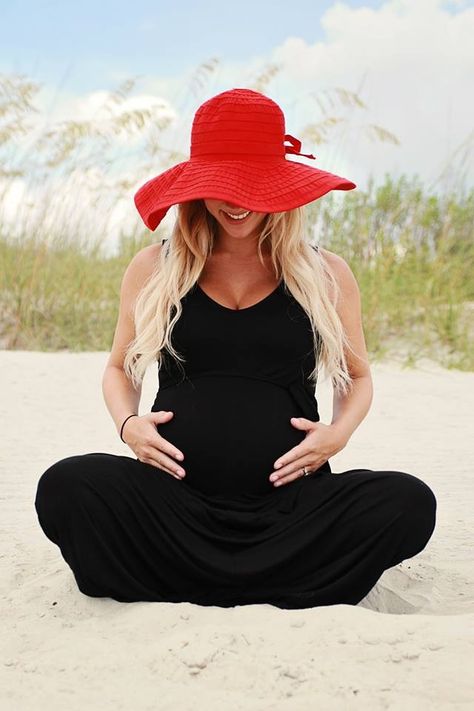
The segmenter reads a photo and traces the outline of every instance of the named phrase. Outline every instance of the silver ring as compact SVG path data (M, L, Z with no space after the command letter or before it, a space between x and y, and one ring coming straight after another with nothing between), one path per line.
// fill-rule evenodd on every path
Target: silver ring
M303 475L305 476L309 475L310 472L308 471L307 473L306 468L307 467L303 467Z

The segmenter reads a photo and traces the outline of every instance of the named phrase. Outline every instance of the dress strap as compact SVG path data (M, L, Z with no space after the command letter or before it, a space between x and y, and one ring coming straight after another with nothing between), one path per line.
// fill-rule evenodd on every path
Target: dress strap
M163 238L161 241L161 245L163 248L165 244L168 240L167 238ZM168 251L168 248L165 252L165 258L167 258L169 249Z

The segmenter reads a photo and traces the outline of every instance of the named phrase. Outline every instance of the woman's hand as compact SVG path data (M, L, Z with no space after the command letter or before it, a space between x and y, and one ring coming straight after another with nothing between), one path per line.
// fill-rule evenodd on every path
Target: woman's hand
M183 459L184 455L173 445L158 433L156 425L168 421L174 412L161 410L157 412L151 412L141 416L132 417L125 423L122 434L123 439L134 452L140 461L154 466L164 470L180 480L185 476L185 470L176 463L173 458Z
M269 477L274 486L288 483L302 476L303 466L310 472L318 468L325 462L346 446L348 439L335 425L326 425L320 422L314 422L305 418L291 418L291 424L299 429L308 431L303 441L281 456L274 462L275 470Z

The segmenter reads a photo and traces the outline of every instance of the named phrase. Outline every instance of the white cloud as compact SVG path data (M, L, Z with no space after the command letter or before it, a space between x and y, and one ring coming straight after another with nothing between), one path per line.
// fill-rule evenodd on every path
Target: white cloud
M422 179L432 182L454 150L471 133L474 103L472 88L474 72L474 8L463 9L458 12L448 12L439 0L393 0L376 9L364 7L354 9L341 2L335 3L322 18L321 23L326 33L326 40L311 45L298 38L290 38L274 51L272 59L284 65L284 74L279 83L280 95L298 96L298 112L303 124L320 120L322 116L316 103L307 96L309 92L336 86L355 91L362 85L360 96L368 108L342 112L350 122L343 149L333 166L330 149L321 147L318 158L327 154L332 166L326 162L323 167L340 172L343 168L360 186L369 171L380 178L385 173L418 173ZM400 139L401 146L378 142L372 143L364 135L363 126L374 122L395 134ZM474 177L473 165L471 161L470 182Z

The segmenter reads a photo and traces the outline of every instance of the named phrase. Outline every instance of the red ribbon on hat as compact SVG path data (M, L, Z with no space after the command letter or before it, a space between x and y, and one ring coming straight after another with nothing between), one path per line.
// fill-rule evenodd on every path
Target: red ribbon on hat
M284 142L289 141L293 146L285 146L285 154L288 153L310 158L315 159L317 158L312 154L303 154L299 152L301 147L301 141L289 134L285 134L284 138Z

